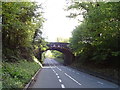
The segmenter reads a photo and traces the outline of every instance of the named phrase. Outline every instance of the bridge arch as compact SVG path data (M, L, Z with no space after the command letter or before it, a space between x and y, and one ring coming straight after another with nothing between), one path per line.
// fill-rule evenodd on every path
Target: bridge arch
M64 54L64 64L66 65L70 65L74 60L74 56L69 47L68 48L69 44L70 43L66 43L54 42L50 42L48 45L47 43L48 49L43 51L39 50L38 57L41 57L43 52L47 51L48 50L55 50L60 52Z

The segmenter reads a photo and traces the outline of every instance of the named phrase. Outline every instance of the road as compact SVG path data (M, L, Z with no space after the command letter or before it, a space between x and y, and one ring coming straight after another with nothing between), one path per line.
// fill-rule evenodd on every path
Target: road
M45 65L39 73L36 81L32 86L31 88L118 88L118 85L115 84L111 82L101 79L85 73L79 71L75 69L71 68L67 66L62 65L53 59L45 59L44 63Z

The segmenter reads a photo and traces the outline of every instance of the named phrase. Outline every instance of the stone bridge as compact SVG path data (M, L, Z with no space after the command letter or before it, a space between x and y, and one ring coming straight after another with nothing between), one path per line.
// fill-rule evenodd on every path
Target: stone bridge
M55 42L50 42L47 44L48 48L48 49L44 51L39 50L39 55L41 58L42 53L48 50L56 50L64 54L64 64L66 65L70 65L74 60L74 56L69 47L69 43Z

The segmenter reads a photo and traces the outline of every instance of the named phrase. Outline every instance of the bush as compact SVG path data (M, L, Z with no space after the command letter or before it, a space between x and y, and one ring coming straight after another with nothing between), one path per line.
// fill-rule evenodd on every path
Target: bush
M2 66L3 74L2 76L3 80L3 88L8 88L8 89L12 88L10 89L15 88L24 88L25 84L27 84L31 78L40 67L39 64L35 63L37 62L32 62L24 60L20 60L19 62L13 63L3 62L3 68Z

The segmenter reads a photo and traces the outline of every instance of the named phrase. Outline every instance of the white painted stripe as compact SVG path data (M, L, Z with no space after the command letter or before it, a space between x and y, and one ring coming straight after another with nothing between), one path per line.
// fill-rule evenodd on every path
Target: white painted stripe
M62 83L61 86L62 88L66 88L65 87Z
M54 69L53 70L52 68L53 72L55 72Z
M98 81L97 83L102 84L104 83Z
M52 69L55 74L56 74L55 70L53 69Z
M63 71L61 69L58 70Z
M60 80L59 78L59 82L62 82L61 78Z
M57 67L58 70L63 71L61 69Z
M58 75L57 78L60 78Z
M79 85L83 85L81 84L76 80L69 75L65 73L66 77L67 75L68 77Z
M58 76L57 72L56 75Z

